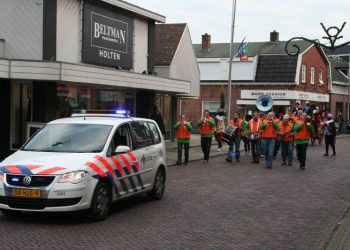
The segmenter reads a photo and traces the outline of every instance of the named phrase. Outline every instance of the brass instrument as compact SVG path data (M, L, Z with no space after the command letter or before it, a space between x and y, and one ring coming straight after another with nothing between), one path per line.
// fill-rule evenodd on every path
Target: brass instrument
M271 109L273 105L273 100L271 96L269 95L260 95L256 100L256 106L260 111L265 112Z

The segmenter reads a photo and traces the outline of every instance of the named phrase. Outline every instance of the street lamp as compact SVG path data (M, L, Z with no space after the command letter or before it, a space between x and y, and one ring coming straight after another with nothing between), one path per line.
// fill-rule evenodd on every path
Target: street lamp
M230 50L229 69L228 89L228 94L227 113L227 118L228 124L230 121L231 103L231 82L232 72L231 74L232 69L233 51L232 52L233 47L234 35L235 15L236 9L236 0L233 0L232 7L232 22L231 31Z

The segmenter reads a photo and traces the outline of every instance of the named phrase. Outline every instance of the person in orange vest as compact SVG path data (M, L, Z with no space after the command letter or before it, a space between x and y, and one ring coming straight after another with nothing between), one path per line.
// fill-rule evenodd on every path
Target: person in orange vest
M287 164L287 157L288 159L288 166L292 166L293 153L294 137L293 127L293 123L294 122L290 121L290 116L288 115L284 115L282 120L279 124L279 129L278 136L281 136L282 140L281 141L281 148L282 166L286 166Z
M181 115L179 120L174 126L175 131L176 129L176 133L178 152L178 156L177 165L181 165L182 161L182 148L184 148L185 159L184 164L185 165L189 164L188 163L189 155L189 146L192 128L192 126L190 122L186 121L186 117L185 115Z
M236 127L237 128L236 133L236 135L233 142L229 145L229 149L226 161L231 162L232 162L232 159L233 155L234 155L237 162L239 162L240 156L240 148L241 136L244 131L243 130L243 120L239 118L239 115L236 111L233 115L233 119L230 119L230 124ZM233 148L235 147L235 152L233 152Z
M278 124L279 120L275 119L275 115L274 112L269 112L266 119L265 119L260 127L261 131L262 141L262 149L263 147L266 163L266 167L270 169L272 166L274 152L276 140L278 129Z
M201 141L202 153L203 151L204 157L204 163L207 163L209 159L212 141L214 134L215 121L214 120L210 115L209 110L205 110L202 118L198 121L197 126L200 127Z
M297 155L300 165L300 169L304 170L305 169L305 165L307 149L308 143L310 139L310 133L313 129L313 127L311 123L311 118L309 122L306 113L303 113L300 118L300 121L294 123L293 127L293 131L295 131L295 140Z
M254 112L252 117L253 118L249 120L247 125L244 129L247 135L247 137L250 141L253 161L250 163L257 163L258 165L260 158L261 150L260 145L261 147L261 139L260 126L263 122L260 120L258 112Z

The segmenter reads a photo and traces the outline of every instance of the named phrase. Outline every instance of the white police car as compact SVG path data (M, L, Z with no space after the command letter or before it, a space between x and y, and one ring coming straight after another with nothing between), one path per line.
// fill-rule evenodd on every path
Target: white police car
M119 115L97 114L76 114L69 118L60 119L50 122L41 129L19 150L0 163L0 210L6 215L12 215L24 211L71 211L87 209L90 216L95 220L104 220L108 215L110 204L118 199L145 192L153 199L158 200L162 198L164 192L166 176L165 147L164 140L156 123L152 120L139 118L123 117Z

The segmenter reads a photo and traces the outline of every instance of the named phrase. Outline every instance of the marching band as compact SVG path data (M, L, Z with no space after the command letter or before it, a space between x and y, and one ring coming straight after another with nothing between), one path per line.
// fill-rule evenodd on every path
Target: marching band
M324 156L328 156L329 147L332 147L332 156L336 156L335 145L335 124L332 113L324 114L319 109L309 110L302 110L299 106L299 109L289 111L288 114L280 114L278 119L272 111L267 114L257 111L250 113L250 119L243 120L238 112L235 112L232 119L227 123L222 109L219 109L215 118L211 117L209 111L205 109L202 118L196 123L200 130L201 138L201 144L204 163L208 162L210 155L212 140L214 136L218 144L218 151L222 150L222 141L229 145L226 161L231 163L234 156L237 163L240 161L240 147L242 136L244 136L251 149L252 164L259 164L261 157L265 158L266 168L271 169L277 152L280 148L282 161L281 166L293 166L293 156L294 146L296 149L296 156L299 162L299 166L301 170L305 170L306 166L307 150L309 142L313 143L316 137L321 145L321 138L325 136L325 146L326 151ZM191 122L187 121L183 114L173 128L177 131L178 149L178 159L177 164L181 164L182 147L185 151L185 163L187 166L189 153L189 142L191 135L192 127Z

